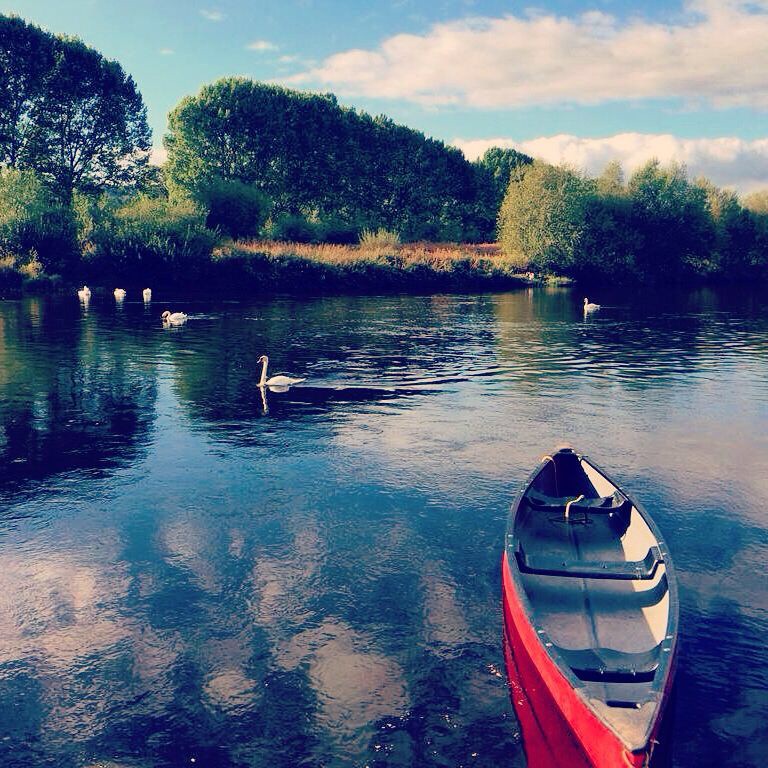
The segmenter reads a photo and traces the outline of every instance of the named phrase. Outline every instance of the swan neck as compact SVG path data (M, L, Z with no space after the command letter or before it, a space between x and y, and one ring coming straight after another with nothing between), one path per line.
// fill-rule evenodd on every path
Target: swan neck
M259 382L259 386L264 386L266 382L267 376L268 357L264 355L263 363L260 380Z

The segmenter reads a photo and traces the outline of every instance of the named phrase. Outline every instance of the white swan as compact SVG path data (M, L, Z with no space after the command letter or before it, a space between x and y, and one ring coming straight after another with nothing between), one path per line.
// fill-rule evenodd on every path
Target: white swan
M91 296L91 291L87 285L83 285L83 287L76 292L80 300L84 301L88 301Z
M258 385L260 387L268 386L269 387L288 388L292 385L305 381L305 378L295 378L283 375L274 376L267 379L267 370L269 359L267 355L263 355L258 358L257 363L263 363L260 379Z
M116 300L120 301L124 299L126 296L126 290L122 288L116 288L113 293Z
M144 302L151 302L152 292L150 288L145 288L142 293Z
M601 305L589 302L588 298L584 298L584 315L600 310Z
M172 325L181 325L185 323L188 319L188 315L182 312L171 313L170 311L166 310L161 315L163 322Z

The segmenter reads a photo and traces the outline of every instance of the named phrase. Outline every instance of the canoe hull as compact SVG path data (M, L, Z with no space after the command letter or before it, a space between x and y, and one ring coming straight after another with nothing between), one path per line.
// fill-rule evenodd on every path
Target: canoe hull
M659 708L654 729L646 747L639 751L629 752L618 737L593 713L545 651L531 624L527 613L514 585L506 551L502 560L502 591L505 649L505 657L513 701L523 732L523 739L529 763L537 768L554 768L567 765L571 768L639 768L657 763L651 761L663 717L664 704L672 687L674 669L669 672L662 704Z

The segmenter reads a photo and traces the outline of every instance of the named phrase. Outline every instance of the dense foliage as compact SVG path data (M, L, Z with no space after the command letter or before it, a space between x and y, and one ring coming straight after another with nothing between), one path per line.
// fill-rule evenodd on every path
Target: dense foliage
M0 163L8 167L35 170L67 204L75 190L94 191L110 186L122 186L136 183L145 171L150 145L150 135L143 101L133 81L116 62L107 60L99 53L76 39L52 35L18 18L0 15Z
M83 200L78 209L79 228L84 241L85 259L84 270L93 281L127 285L175 282L192 283L203 274L216 241L216 234L205 226L205 216L198 206L188 200L172 200L139 195L122 202L106 198Z
M216 177L257 185L273 202L275 216L286 214L319 223L332 219L356 226L395 229L406 239L476 239L491 236L493 217L480 202L486 170L468 162L460 151L381 116L375 117L339 106L334 96L302 93L241 78L228 78L204 87L197 96L185 98L169 115L169 132L165 138L168 155L167 174L172 184L190 191Z
M684 280L705 277L751 279L768 275L768 191L753 193L743 199L704 180L690 181L683 167L650 161L626 179L618 163L611 163L597 179L573 169L540 163L515 150L492 147L478 161L468 162L459 150L380 116L341 107L334 96L303 93L242 78L226 78L185 99L169 115L168 160L162 169L147 166L150 139L145 107L133 81L117 64L75 39L55 36L18 18L0 15L0 290L23 283L82 279L109 284L203 283L226 268L228 275L285 287L286 274L298 279L342 281L357 275L364 284L428 276L439 284L450 271L450 286L482 268L494 280L530 268L592 280ZM401 241L488 241L497 233L505 258L452 258L436 280L428 249L406 264ZM280 253L229 245L231 258L220 259L222 239L288 241ZM309 264L319 252L337 254L340 263ZM305 258L287 258L284 249L307 249Z
M480 173L486 175L482 185L487 191L489 209L494 212L498 211L508 188L510 180L516 174L521 166L530 165L534 159L525 154L511 148L490 147L475 163Z
M79 259L75 219L70 208L62 204L33 172L0 167L0 258L6 259L6 266L13 266L29 277L35 277L43 270L49 274L60 274L69 270Z
M654 159L635 171L626 184L619 164L611 163L597 180L569 168L537 162L527 167L521 166L511 180L499 214L499 241L506 256L519 266L582 278L624 280L675 280L716 276L739 279L765 275L768 264L768 213L761 211L759 195L754 197L750 208L742 205L735 193L719 189L706 180L689 181L684 166L674 164L664 168Z
M205 224L211 229L216 229L235 239L253 237L259 234L270 212L270 202L264 193L251 184L247 184L234 179L226 180L219 177L214 177L197 185L195 189L195 196L207 213Z

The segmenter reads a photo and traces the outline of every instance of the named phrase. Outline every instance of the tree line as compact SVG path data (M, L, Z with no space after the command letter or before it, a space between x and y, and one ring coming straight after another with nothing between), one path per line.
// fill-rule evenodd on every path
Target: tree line
M395 231L405 240L485 241L494 237L496 214L512 168L532 159L513 150L496 149L477 162L470 164L459 150L392 121L384 115L374 116L338 105L335 95L303 93L242 78L225 78L203 88L197 95L185 98L171 113L165 143L168 153L166 176L169 184L194 194L203 185L233 180L253 186L269 199L273 218L303 217L308 222L326 222L340 232L384 227Z
M572 168L538 162L517 169L509 185L499 213L499 240L505 255L520 266L584 279L666 281L716 277L736 280L767 276L768 272L768 192L756 192L741 200L734 192L718 188L706 179L690 180L683 165L674 163L665 167L653 158L625 179L619 162L611 162L600 176L592 179Z
M573 169L543 164L513 149L492 148L472 163L459 150L388 119L339 105L334 95L304 93L243 78L224 78L183 99L171 112L165 142L168 158L162 169L148 164L151 137L144 102L132 78L116 63L74 38L51 34L17 17L0 15L0 271L29 279L54 275L73 276L146 275L168 280L178 273L194 274L188 265L209 262L220 237L277 239L302 242L357 243L362 231L386 231L405 241L500 242L505 260L521 269L614 280L709 276L748 277L766 274L766 192L744 200L703 180L689 181L682 165L663 168L653 161L626 180L616 163L594 180Z

